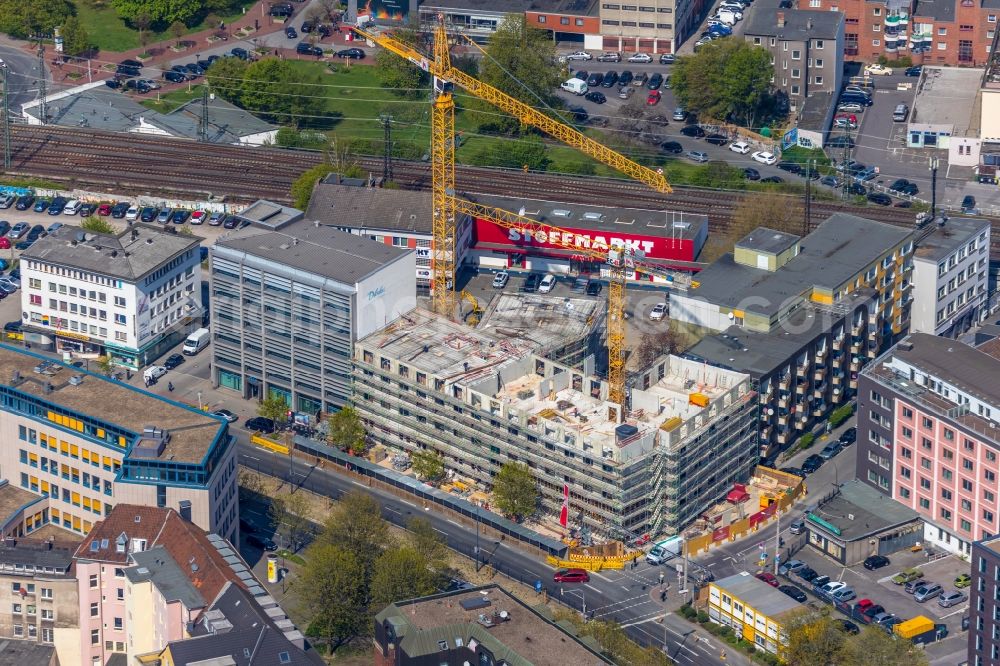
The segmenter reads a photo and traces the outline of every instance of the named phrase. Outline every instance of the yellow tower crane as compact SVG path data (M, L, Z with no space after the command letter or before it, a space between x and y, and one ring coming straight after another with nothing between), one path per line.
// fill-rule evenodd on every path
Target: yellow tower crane
M455 295L456 215L460 212L489 220L502 226L539 226L538 222L507 211L460 200L456 197L454 167L454 102L452 93L456 85L473 95L512 115L524 124L538 129L659 192L668 193L672 190L661 172L641 165L557 120L452 66L447 35L443 25L439 23L434 33L433 58L429 58L407 44L392 37L359 28L354 29L358 35L406 59L434 77L434 97L431 135L433 228L432 267L432 304L435 311L450 318L455 316L456 306ZM610 272L608 296L607 341L609 353L609 399L625 408L625 286L627 272L634 267L635 258L628 247L610 248L607 253L587 252L607 262Z

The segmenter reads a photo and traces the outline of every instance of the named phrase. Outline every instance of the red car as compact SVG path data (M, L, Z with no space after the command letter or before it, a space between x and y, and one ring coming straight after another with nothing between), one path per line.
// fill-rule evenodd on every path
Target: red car
M104 203L99 206L97 210L97 214L101 216L107 216L111 215L113 204L108 203Z
M778 587L780 583L776 577L772 573L763 572L756 575L756 578L765 582L773 587Z
M648 94L647 101L647 105L654 105L658 104L661 98L661 94L659 90L653 90Z
M554 573L554 581L559 582L574 583L579 582L584 583L589 582L589 576L588 572L582 569L560 569Z
M5 236L0 237L0 249L11 249L11 240Z

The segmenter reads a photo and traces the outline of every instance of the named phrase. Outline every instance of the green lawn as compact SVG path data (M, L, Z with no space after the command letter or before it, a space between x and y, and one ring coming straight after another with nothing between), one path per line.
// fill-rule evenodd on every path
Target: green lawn
M74 3L77 15L93 42L101 51L112 52L126 51L140 46L139 33L125 23L111 6L101 1L82 0ZM228 24L244 14L242 9L251 7L256 0L236 0L235 10L228 14L220 14L220 19ZM149 44L174 39L167 31L167 26L163 26L161 31L152 31ZM207 27L203 22L188 28L188 34L203 30Z
M168 92L161 95L154 92L144 99L140 100L141 105L152 110L164 113L169 113L186 103L194 99L199 99L202 95L202 86L192 86L190 90L186 89L180 89Z

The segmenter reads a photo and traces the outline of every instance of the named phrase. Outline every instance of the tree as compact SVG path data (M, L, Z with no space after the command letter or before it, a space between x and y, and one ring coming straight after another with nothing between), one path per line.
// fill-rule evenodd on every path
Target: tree
M183 21L175 20L170 24L169 29L170 34L175 38L177 46L182 45L182 38L185 34L187 29Z
M142 12L135 16L131 22L138 32L138 38L141 46L144 48L148 45L150 37L149 31L152 21L148 13Z
M69 55L74 56L80 55L89 51L92 47L89 35L76 16L69 16L63 23L60 30L63 41L64 52Z
M435 451L416 451L411 457L412 466L415 473L422 479L426 481L432 481L438 479L444 474L445 468L445 463L443 457Z
M556 97L554 93L563 79L563 71L556 58L555 43L546 33L529 26L523 14L508 14L498 25L487 47L487 56L481 60L479 76L480 80L534 107L539 106L539 99L548 104L555 104ZM496 117L497 110L483 101L470 106L487 111L479 124L490 126L502 132L509 133L517 131L520 124L517 119Z
M249 63L239 58L221 58L212 64L205 75L210 91L219 97L238 106L242 106L241 96L243 90L242 86Z
M259 403L257 411L259 416L270 419L276 423L283 422L287 420L288 403L286 398L281 395L272 393L265 398Z
M312 522L313 510L307 495L303 492L299 491L272 498L268 513L271 522L276 531L284 535L289 548L294 552L301 547L302 543L312 530Z
M695 55L679 57L674 65L671 80L675 96L688 110L700 115L720 120L730 120L753 128L769 100L773 71L769 52L742 40L724 39L707 43Z
M361 559L367 582L373 570L375 561L381 552L392 545L392 540L387 523L383 520L378 502L368 494L361 492L351 492L344 495L332 510L317 541L340 546L357 555Z
M419 516L411 519L407 527L412 546L425 557L428 568L436 574L441 575L448 569L449 556L447 543L434 529L428 519Z
M493 496L495 505L505 514L519 521L535 512L539 494L536 481L530 469L527 465L514 462L509 462L504 464L494 478Z
M104 355L95 359L95 368L97 372L105 376L109 376L114 372L116 365L110 355Z
M297 588L300 609L305 617L312 618L308 632L322 639L332 651L356 638L369 635L371 628L370 615L368 611L368 583L360 554L344 546L326 542L313 545L308 551L305 565L301 570L299 584Z
M659 357L665 354L674 354L683 350L682 340L674 328L672 321L668 321L665 329L644 333L639 344L633 353L634 357L633 366L634 370L643 370Z
M370 587L371 609L373 613L379 611L387 605L395 601L410 599L431 594L436 591L437 577L429 570L426 555L409 545L402 545L387 550L380 555L376 561Z
M468 158L473 164L487 166L494 166L519 169L525 167L534 171L543 171L547 169L550 163L546 146L538 136L531 136L523 138L516 139L505 142L502 149L497 149L496 144L490 143L484 143Z
M836 659L845 642L845 634L831 619L827 613L812 612L801 614L789 622L786 628L790 639L784 655L788 666L827 666L837 663Z
M294 181L291 187L291 195L295 206L302 210L307 210L311 196L316 184L319 180L336 171L335 166L328 164L320 164L307 170Z
M260 495L264 495L264 486L260 474L246 469L240 469L238 476L238 480L239 498L241 503L248 502Z
M63 24L73 13L73 8L67 0L0 0L0 31L21 38L27 38L37 34L48 35L52 34L55 27Z
M925 666L929 663L925 653L907 640L898 640L884 631L881 627L867 626L857 635L846 640L835 662L838 666Z
M747 193L735 208L730 224L725 233L717 236L713 245L707 245L699 257L700 261L711 261L728 252L732 251L733 245L760 227L791 234L801 234L803 219L803 212L801 203L798 198L776 192Z
M353 451L355 455L362 455L366 447L366 431L356 411L351 407L345 407L327 418L327 443L331 446L339 448L344 451Z
M376 77L383 87L391 89L395 94L408 98L415 99L425 95L429 77L427 73L403 58L385 49L379 49L375 57L375 73ZM417 46L420 41L420 36L416 31L408 28L403 28L394 32L393 36L397 39L412 46Z
M313 70L298 68L292 62L275 58L265 58L247 65L240 81L229 80L228 85L239 85L238 104L247 110L256 112L277 122L298 126L304 122L311 124L321 124L325 100L320 73Z
M339 0L319 0L318 4L318 8L323 12L323 19L333 21L338 20L340 16L340 4Z
M171 24L177 22L184 24L191 23L199 13L204 10L204 0L110 0L111 5L121 18L131 21L143 14L147 16L153 24Z
M98 216L92 215L85 218L81 223L80 228L89 232L109 235L113 235L117 234L119 230L105 219Z

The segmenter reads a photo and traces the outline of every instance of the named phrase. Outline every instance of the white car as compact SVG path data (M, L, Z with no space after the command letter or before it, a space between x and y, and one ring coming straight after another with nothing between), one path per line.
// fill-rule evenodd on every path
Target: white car
M140 208L136 206L132 206L128 208L125 217L126 221L134 221L138 219L140 212Z
M503 289L509 281L509 274L505 271L501 271L496 274L492 283L492 287L496 289Z
M865 73L873 75L884 75L891 76L893 73L893 69L880 64L876 63L865 67Z
M569 54L565 56L567 61L590 61L593 57L591 54L585 51L578 51Z
M661 303L663 302L655 304L649 316L651 320L655 321L659 321L664 319L668 312L668 307L667 303Z
M769 152L765 151L757 151L750 156L753 160L763 164L772 165L777 162L776 156Z
M750 152L751 146L746 142L742 141L738 141L731 144L729 149L734 152L741 154L746 154Z
M542 279L537 290L541 293L547 293L551 292L554 287L556 283L556 279L554 275L550 274L546 274Z
M629 57L626 61L633 63L651 63L653 59L651 55L644 53L636 53Z
M78 213L81 203L79 200L74 199L68 202L65 206L63 212L66 215L75 215Z

